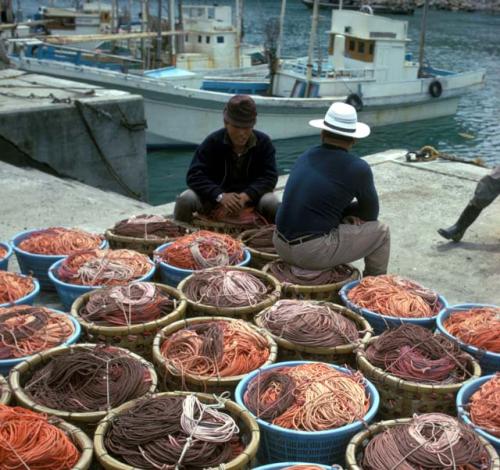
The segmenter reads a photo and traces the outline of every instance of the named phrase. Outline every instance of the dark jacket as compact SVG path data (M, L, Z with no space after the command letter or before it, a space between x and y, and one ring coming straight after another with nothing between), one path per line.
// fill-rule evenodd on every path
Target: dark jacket
M226 192L246 192L255 205L263 194L274 190L277 182L278 175L275 157L275 149L269 137L260 131L253 130L256 140L255 145L249 148L246 153L239 157L235 155L224 128L209 135L196 150L187 174L187 184L189 188L196 192L201 199L214 202L219 194ZM234 167L235 158L246 158L237 182L231 180L230 175L234 173Z

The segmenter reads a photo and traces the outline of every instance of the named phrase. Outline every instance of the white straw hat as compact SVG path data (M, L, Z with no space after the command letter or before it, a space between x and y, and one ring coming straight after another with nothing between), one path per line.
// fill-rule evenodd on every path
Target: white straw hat
M354 138L366 138L370 133L370 127L363 123L357 121L357 113L355 108L348 104L341 102L335 102L330 107L325 115L324 119L317 119L309 121L309 125L313 127L327 131L331 133Z

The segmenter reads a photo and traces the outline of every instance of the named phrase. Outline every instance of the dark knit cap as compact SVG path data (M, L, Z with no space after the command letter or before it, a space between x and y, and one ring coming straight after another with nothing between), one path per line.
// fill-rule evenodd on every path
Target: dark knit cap
M256 122L257 111L255 102L249 95L235 95L229 100L224 109L224 120L230 124L236 127L248 128L254 126Z

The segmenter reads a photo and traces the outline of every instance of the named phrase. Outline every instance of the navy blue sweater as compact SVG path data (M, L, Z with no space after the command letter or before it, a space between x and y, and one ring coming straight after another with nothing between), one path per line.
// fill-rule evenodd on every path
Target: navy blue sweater
M277 214L277 230L289 240L309 234L325 234L336 228L340 224L343 217L347 215L354 215L366 221L372 221L377 219L379 211L378 198L373 180L373 175L370 167L365 161L343 149L324 144L310 149L300 156L294 166L287 181L283 197L283 202Z
M210 134L199 146L194 155L187 174L187 186L197 193L201 199L214 202L219 194L226 192L245 192L256 205L263 194L274 190L278 177L277 167L275 157L275 149L269 137L265 134L256 130L253 131L256 138L255 145L248 149L246 153L238 158L244 158L243 168L235 170L235 155L224 128ZM235 179L235 174L239 176Z

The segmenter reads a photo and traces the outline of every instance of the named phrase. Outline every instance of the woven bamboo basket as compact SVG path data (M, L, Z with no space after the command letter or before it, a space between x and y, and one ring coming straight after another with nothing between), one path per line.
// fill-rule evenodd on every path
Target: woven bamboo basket
M233 224L200 218L195 216L191 222L192 226L199 230L206 230L219 233L227 234L233 236L237 236L243 232L249 229L249 225Z
M151 349L154 337L159 330L168 325L184 318L187 306L187 302L181 298L179 291L172 287L161 284L153 283L164 293L172 297L177 300L177 306L172 312L156 320L144 323L127 326L109 326L97 325L93 322L89 322L80 317L79 312L83 306L85 306L92 292L80 296L73 304L71 310L71 314L78 320L84 331L84 340L97 343L104 343L130 350L148 359L152 359L152 353Z
M92 464L93 450L93 444L90 438L81 429L59 418L54 417L50 417L48 421L64 431L67 436L71 439L81 453L80 459L78 461L75 466L72 467L72 470L86 470L90 468Z
M279 255L260 251L247 245L245 242L255 234L259 229L249 229L241 233L238 237L250 252L251 256L250 266L257 269L261 269L268 263L279 259Z
M242 439L246 449L236 458L227 463L217 467L213 467L212 470L240 470L253 468L252 463L256 455L260 439L260 432L256 421L248 412L233 401L224 399L225 411L229 413L235 420L242 434ZM104 445L104 439L111 422L115 416L133 406L138 400L133 400L123 405L109 413L99 424L94 435L94 443L95 453L98 460L106 470L139 470L121 462L109 455ZM193 394L190 392L166 392L153 395L150 398L166 396L187 396ZM216 403L216 398L210 395L197 393L195 394L203 403Z
M472 356L468 356L466 367L471 376L467 381L452 384L440 385L422 384L402 379L379 368L372 365L366 357L366 348L378 337L374 337L366 344L360 346L357 351L357 361L358 369L376 386L381 398L378 416L382 419L390 419L411 417L415 413L421 413L440 412L455 416L456 412L455 399L459 390L464 383L481 375L481 369L478 362Z
M84 431L91 434L100 420L106 416L107 411L82 412L71 412L49 408L43 405L34 402L31 398L24 390L24 386L36 370L45 365L55 357L68 354L77 349L92 348L97 345L84 343L67 347L57 347L37 354L31 357L14 368L9 375L9 383L16 401L19 405L32 410L43 413L56 416L78 426ZM151 376L151 385L146 394L154 393L157 387L158 381L157 375L151 363L147 362L141 357L127 350L120 348L124 352L138 360L146 366Z
M272 288L267 298L256 304L243 307L219 307L197 303L189 299L185 294L185 286L192 278L196 276L196 272L179 282L178 289L181 293L181 297L187 301L188 305L188 316L193 317L203 315L215 316L214 315L239 318L246 320L252 321L254 315L263 309L274 304L281 296L281 285L277 279L270 275L261 271L252 268L233 266L221 268L209 268L212 269L227 269L236 270L249 273L257 277Z
M368 343L373 334L373 330L367 321L360 315L342 306L328 302L318 301L308 301L319 305L323 305L329 307L336 312L353 321L356 325L358 330L362 335L356 342L335 347L317 347L305 346L293 343L272 333L266 329L258 315L254 317L254 321L258 326L267 331L276 342L278 346L278 362L297 360L305 360L325 362L355 367L356 363L356 357L355 350L360 345Z
M341 301L339 294L340 289L346 284L350 282L361 278L361 274L359 270L352 265L348 264L353 270L353 272L350 277L340 282L331 284L315 285L300 285L296 284L282 283L282 298L301 299L320 300L329 301L337 304L342 302ZM268 272L270 268L270 262L262 268L263 272Z
M0 404L7 405L10 403L11 398L12 394L9 386L7 382L4 377L0 374Z
M347 470L364 470L360 463L365 448L371 438L391 427L398 425L405 424L411 421L411 417L404 419L399 419L383 421L371 425L366 429L353 436L348 445L346 451L346 460ZM497 453L491 444L482 437L478 435L479 438L486 449L491 461L489 470L500 470L500 459Z
M226 391L233 393L238 383L246 374L237 376L219 377L201 376L187 373L183 374L171 364L167 365L160 351L161 346L167 337L180 330L195 324L206 323L219 320L226 321L235 321L235 319L219 316L212 317L198 317L179 321L165 327L156 335L153 345L153 361L160 376L160 387L165 390L185 390L208 393L222 393ZM270 353L267 361L260 367L274 363L277 359L278 347L271 335L265 330L249 324L251 328L263 336L267 341Z
M114 233L113 229L107 229L105 233L105 237L112 249L130 249L147 255L152 258L155 249L165 243L173 241L177 238L175 237L167 237L155 239L151 239L140 237L134 237L119 235ZM189 234L197 230L193 227L181 222L175 221L175 224L185 229L185 234Z

